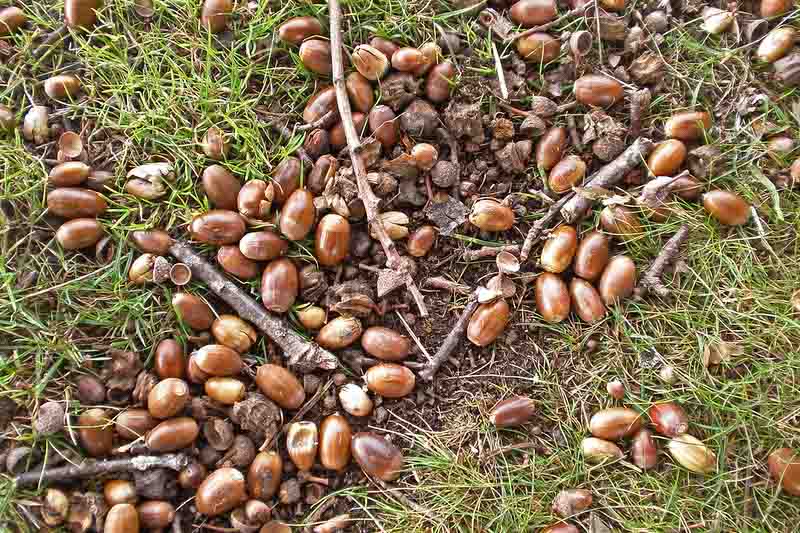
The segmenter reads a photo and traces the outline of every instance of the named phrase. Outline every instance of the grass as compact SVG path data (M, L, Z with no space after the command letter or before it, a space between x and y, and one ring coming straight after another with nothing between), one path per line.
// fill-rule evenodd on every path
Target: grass
M514 303L513 343L500 340L481 354L486 362L455 376L444 370L437 386L449 392L436 407L441 428L416 427L390 406L392 427L406 427L395 436L408 446L409 477L400 485L406 495L438 517L434 523L373 486L342 489L368 531L529 531L554 522L549 503L561 488L591 487L597 517L617 531L794 531L800 516L797 503L769 483L765 463L768 452L783 445L799 449L800 375L800 320L789 302L800 283L800 252L798 245L800 194L775 190L768 179L799 155L796 151L778 163L764 156L765 142L753 129L766 122L796 138L799 122L791 107L798 91L768 85L769 68L751 63L749 50L731 36L709 37L690 28L672 27L659 49L667 64L663 90L654 97L649 117L659 124L675 110L697 106L715 112L718 125L709 141L720 147L730 165L711 179L713 186L737 191L756 206L774 254L763 250L753 224L728 231L709 218L696 203L676 202L677 215L664 224L645 223L646 233L619 245L643 269L682 222L690 225L691 236L681 273L670 279L672 298L628 302L591 327L571 320L555 326L540 321L530 291L519 291ZM198 29L198 2L187 0L156 1L157 16L147 25L134 15L129 2L108 2L91 34L73 33L67 48L57 48L49 58L22 66L17 61L0 64L0 102L17 108L45 100L39 81L78 62L85 94L75 102L57 105L59 115L70 127L91 124L96 134L95 163L116 173L103 223L117 244L111 264L103 266L84 254L64 253L55 243L44 206L46 168L39 153L26 150L19 131L3 134L0 155L1 232L0 255L0 393L31 409L47 399L70 399L71 412L78 412L71 383L102 366L108 346L135 350L149 358L156 342L178 328L169 307L170 291L130 286L125 274L136 253L123 244L129 231L154 227L180 228L209 205L196 183L206 162L197 144L212 124L230 132L235 156L223 164L243 180L263 179L302 139L282 140L258 118L257 105L294 120L321 81L301 67L295 50L283 57L266 53L277 25L292 15L326 16L325 4L291 0L274 5L260 1L252 12L240 6L231 33L215 38ZM604 385L616 376L627 384L626 403L643 412L652 402L669 399L682 403L691 417L691 432L709 445L718 455L718 473L704 478L689 473L662 454L657 470L642 474L622 464L595 467L585 464L578 451L590 415L610 404ZM472 60L458 59L465 80L493 74L489 40L474 31L469 15L439 3L377 0L345 3L345 43L360 43L377 34L404 44L419 44L437 36L435 24L462 32L474 52ZM124 193L125 172L144 162L172 160L176 172L166 197L153 203ZM528 393L539 403L535 422L521 430L496 431L485 416L498 398ZM0 526L27 528L19 513L36 494L17 490L0 475ZM67 439L34 436L25 410L0 438L52 452L73 446ZM61 3L33 2L25 9L42 33L60 25ZM717 367L705 368L702 352L723 342L735 344L739 351ZM755 104L753 113L736 118L737 106L750 89L775 96ZM5 40L18 49L29 50L35 32L25 31ZM457 248L491 242L461 234L447 243ZM657 377L662 365L674 366L679 380L668 386ZM496 453L501 447L530 442L530 449ZM589 518L584 515L571 520L589 530ZM600 342L593 354L584 349L591 338ZM453 273L474 269L456 263ZM255 354L262 358L266 348L262 340ZM202 285L192 284L189 290L202 293ZM798 26L797 13L786 22ZM515 52L500 48L505 59ZM491 110L492 97L481 100Z

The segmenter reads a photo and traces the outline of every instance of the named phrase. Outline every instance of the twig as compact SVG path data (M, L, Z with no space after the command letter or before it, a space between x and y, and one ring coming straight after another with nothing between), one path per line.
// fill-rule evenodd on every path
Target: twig
M447 279L442 277L432 277L426 279L423 283L423 287L427 288L452 291L461 294L468 295L473 292L470 287Z
M339 365L335 355L296 333L283 318L269 312L237 285L231 281L203 257L194 252L188 244L175 240L169 249L170 254L188 266L194 277L206 283L211 290L237 312L240 317L254 325L279 346L288 357L289 365L294 366L305 372L319 368L331 371Z
M257 114L261 120L277 131L281 136L288 140L292 139L293 135L292 131L289 130L287 126L283 125L266 115L258 109L256 109ZM314 161L305 150L302 146L298 146L295 151L302 162L310 167L314 165Z
M189 458L182 454L167 454L158 456L141 455L123 459L101 460L86 460L76 465L70 465L54 468L39 469L21 474L13 478L18 487L28 487L36 485L41 482L48 482L69 481L78 478L94 477L110 473L140 471L144 471L155 468L167 468L178 472L189 463Z
M778 256L767 240L765 231L764 227L755 207L756 206L751 206L751 213L757 232L759 236L762 248L770 252L774 256L778 259Z
M310 410L315 406L331 386L333 383L332 379L326 383L326 385L319 388L312 398L310 398L296 414L292 418L288 423L284 424L281 430L277 432L269 439L264 442L259 449L260 452L271 448L274 444L278 436L286 432L291 424L299 420Z
M476 290L469 298L465 307L457 321L431 361L419 372L420 378L426 381L430 381L434 378L440 367L457 346L466 330L470 317L477 308L479 304L478 299L478 293Z
M641 297L650 292L655 292L658 296L665 297L669 295L669 291L663 284L661 277L666 267L676 259L681 247L688 240L689 230L688 225L682 225L676 233L666 243L659 254L653 262L651 266L642 277L636 290L636 296Z
M546 228L559 213L564 205L574 197L574 192L564 196L551 206L545 215L540 219L535 222L529 230L521 249L520 254L520 258L521 262L525 262L530 254L530 252L536 240L538 240Z
M473 250L465 250L462 256L465 261L472 261L488 257L495 257L500 253L505 251L517 255L520 251L519 245L504 245L502 246L485 246L479 249Z
M650 104L651 96L649 89L645 88L632 93L630 97L630 124L628 134L633 138L638 137L641 131L641 125L643 113L646 111Z
M406 497L399 488L390 485L379 478L369 477L370 481L392 497L413 511L423 516L429 521L437 524L439 521L435 514L431 511Z
M38 60L42 59L53 49L51 45L52 45L67 35L68 31L68 26L64 23L60 27L49 34L47 36L44 40L31 51L31 55Z
M496 43L492 42L492 51L494 59L496 73L498 78L499 86L503 100L508 100L509 95L504 72L500 57L497 48Z
M578 151L582 151L584 147L580 136L578 132L576 123L574 115L567 115L567 119L568 129L572 143Z
M595 4L594 0L592 0L582 6L575 8L556 19L542 25L530 28L522 32L516 33L508 37L505 42L507 44L515 42L517 39L529 36L534 33L543 32L551 28L560 24L567 19L583 14L587 10Z
M294 131L303 131L312 130L318 128L327 129L333 126L338 118L338 110L332 109L325 113L322 117L311 123L296 126Z
M640 137L620 155L615 159L598 170L583 187L588 188L598 188L609 189L624 178L626 174L638 166L650 152L653 147L653 143L649 138ZM562 218L568 223L573 223L580 219L592 205L594 199L581 194L576 194L570 201L565 204L561 210Z
M319 521L323 514L331 507L336 503L336 497L329 497L324 501L305 519L305 523L310 524L305 527L305 533L312 533L313 529L313 524Z
M330 23L330 33L333 83L336 91L339 114L346 138L360 197L364 205L368 224L372 228L383 248L387 258L388 274L400 273L419 310L421 317L427 317L428 313L423 296L409 273L405 264L401 259L394 243L385 230L378 207L380 200L376 197L366 176L366 169L360 153L361 145L358 132L355 127L345 83L343 64L341 24L342 15L339 0L328 0ZM379 275L378 284L380 294L381 278Z
M417 345L420 350L427 359L429 361L431 361L431 357L429 353L425 347L420 340L413 331L402 315L399 311L395 311L398 318L404 326L408 333Z

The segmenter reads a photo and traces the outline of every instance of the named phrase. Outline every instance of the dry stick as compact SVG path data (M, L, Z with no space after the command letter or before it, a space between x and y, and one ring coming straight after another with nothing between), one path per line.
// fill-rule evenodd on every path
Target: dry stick
M423 283L423 287L427 288L452 291L460 294L469 295L474 291L469 286L457 283L442 277L432 277L426 279Z
M338 110L332 109L325 113L322 117L311 123L296 126L294 131L304 131L318 128L327 129L333 126L335 121L338 119Z
M444 341L433 358L419 373L420 378L426 381L432 380L440 367L451 354L458 344L466 330L470 317L479 305L477 290L469 298L465 307L453 328Z
M496 70L498 78L499 86L501 93L503 99L507 100L509 96L508 88L506 82L505 75L499 54L495 43L492 41L492 51Z
M293 136L292 132L284 125L279 124L275 120L263 115L259 115L259 118L279 133L283 137L289 141ZM301 145L295 149L298 156L304 164L310 167L314 166L314 161Z
M653 262L651 266L642 277L636 290L637 297L642 297L648 292L653 292L662 297L668 296L669 291L663 284L661 277L666 267L676 259L682 245L687 241L689 233L689 229L688 225L682 225L676 233L666 243L659 254Z
M167 468L175 471L179 471L189 464L189 457L183 454L167 454L158 456L141 455L123 459L99 460L85 460L77 465L71 465L54 468L39 469L21 474L13 478L18 487L36 486L39 482L48 482L69 481L78 478L93 477L111 473L141 471L157 468Z
M233 282L231 281L204 258L195 252L188 244L175 240L169 249L170 254L188 266L195 278L202 281L219 297L235 310L240 317L254 325L281 348L288 357L289 364L305 372L320 368L326 370L332 370L338 366L338 358L312 341L308 341L291 329L290 325L282 318L269 312Z
M394 487L380 479L375 477L368 477L369 480L386 492L392 497L407 507L420 514L431 522L437 523L439 520L433 512L406 497L398 487Z
M572 143L575 146L577 150L582 151L584 147L580 136L578 132L576 123L574 115L567 115L567 119L568 129Z
M479 249L473 250L465 250L462 256L465 261L471 261L489 257L495 257L500 253L504 251L517 255L520 251L519 245L503 245L501 246L485 246Z
M598 188L609 189L624 178L626 174L641 164L653 148L653 143L649 138L640 137L620 155L597 171L583 187L588 188ZM577 194L561 208L562 217L567 223L572 224L581 218L592 205L594 200L582 194Z
M630 124L628 134L632 137L638 137L641 131L642 118L644 111L646 111L650 104L651 96L649 89L645 88L632 93L630 97Z
M560 17L554 20L539 26L533 27L521 32L512 35L507 38L505 42L506 44L515 42L517 39L529 36L534 33L543 32L551 28L560 24L567 19L583 14L587 10L594 5L595 1L591 1L584 5L576 8L566 13Z
M344 129L354 173L356 177L359 195L364 205L369 226L373 229L386 254L388 268L402 273L405 283L415 302L422 317L428 317L428 312L422 295L401 259L394 243L387 233L379 215L379 199L375 196L367 179L364 161L360 156L361 142L354 124L348 95L345 83L343 66L341 24L342 13L338 0L329 0L330 34L332 62L332 73L341 123ZM381 284L379 276L379 289Z
M521 249L520 254L521 263L526 261L535 242L544 232L547 227L560 212L563 206L574 197L574 193L570 193L561 198L558 202L554 203L543 217L535 222L529 230Z

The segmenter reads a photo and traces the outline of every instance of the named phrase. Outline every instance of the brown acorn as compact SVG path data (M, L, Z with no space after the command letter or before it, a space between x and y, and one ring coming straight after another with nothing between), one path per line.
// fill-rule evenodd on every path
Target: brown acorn
M350 241L350 223L343 217L334 213L329 213L322 218L316 228L315 241L315 255L320 264L324 266L335 266L339 264L346 258L349 253Z
M92 457L101 457L110 454L113 447L113 428L110 422L109 414L103 409L97 408L85 410L78 418L77 425L78 436L81 444L85 451Z
M526 61L534 63L548 63L558 58L560 51L560 42L549 34L541 32L538 32L519 38L516 43L517 50L521 57Z
M555 323L563 321L568 315L570 310L571 300L567 286L560 276L549 272L544 272L537 277L535 291L537 309L546 322Z
M107 504L112 507L119 504L124 503L134 504L138 501L138 497L135 485L132 481L119 479L112 479L104 483L103 488L103 494Z
M314 224L316 216L316 210L314 204L314 196L306 189L296 189L289 197L284 204L281 210L279 222L280 231L291 241L296 241L304 239L311 230Z
M197 423L193 418L187 417L178 417L166 420L160 423L149 432L146 437L145 442L149 450L155 453L162 453L176 451L183 448L189 447L196 439L199 434L199 427Z
M237 379L228 377L212 377L205 381L204 385L204 389L207 395L213 400L224 405L232 405L242 400L246 393L246 388L244 383Z
M249 324L237 316L225 314L218 317L211 326L211 332L217 342L240 353L244 353L248 351L257 340L257 334L254 328Z
M422 257L426 256L434 244L437 234L436 228L430 225L425 225L420 227L409 235L407 243L407 249L409 254L413 257Z
M75 161L70 161L59 164L50 171L48 178L49 183L55 187L73 187L79 185L85 181L89 175L91 168L83 162Z
M277 493L281 480L283 464L281 456L273 451L265 451L258 454L248 468L247 481L247 487L251 497L263 501L268 501Z
M631 453L632 461L635 465L644 470L650 469L656 466L657 462L657 447L650 431L642 427L633 437L631 445Z
M608 205L600 212L600 223L603 229L609 233L626 237L635 236L641 234L642 230L641 224L637 215L631 208L619 205Z
M475 202L472 207L469 217L469 221L480 229L485 231L496 232L508 230L515 224L515 216L513 210L509 207L494 199L482 199Z
M394 69L403 72L412 72L424 65L425 59L422 53L419 49L411 47L404 47L397 50L391 57L391 64Z
M159 419L165 419L174 416L182 411L190 399L190 394L188 384L181 379L175 378L168 378L160 381L150 390L147 399L147 404L148 410L153 417Z
M274 202L279 205L283 204L290 195L299 187L302 170L302 165L299 159L295 157L287 157L277 166L272 175L272 183L274 187Z
M649 156L647 162L647 167L650 173L655 176L673 176L680 170L687 156L687 149L682 141L674 139L670 139L657 144Z
M196 331L203 331L209 329L215 319L215 315L206 302L197 296L192 294L182 292L174 293L171 303L178 319Z
M107 205L106 201L96 192L88 189L69 187L64 187L52 190L47 195L47 205L49 212L55 215L70 219L95 217L105 212Z
M569 155L558 162L551 170L548 179L548 185L552 191L558 194L562 194L568 192L575 186L580 184L584 177L586 169L586 165L580 157L573 155Z
M238 245L226 245L219 248L216 255L217 263L227 272L243 280L255 279L260 273L260 267L256 262L246 257L240 250Z
M427 77L425 85L425 93L428 100L435 103L443 103L450 99L452 89L455 82L457 72L453 64L449 61L445 61L434 66L430 71Z
M546 131L536 145L535 154L537 165L542 171L550 171L561 159L564 151L567 145L567 130L562 127L552 127Z
M788 12L792 6L792 0L761 0L760 5L760 13L762 17L767 18L780 16Z
M133 409L128 409L118 414L114 421L117 434L122 438L128 440L135 440L143 436L160 422L151 416L148 410L135 408Z
M416 166L421 170L426 172L431 170L438 160L438 152L433 145L426 143L418 143L411 149L411 156Z
M373 326L365 330L361 337L361 344L365 351L374 357L386 361L399 361L405 359L411 351L411 341L406 337L391 329L380 326Z
M103 0L65 0L64 5L64 18L67 28L84 29L89 28L94 25L97 19L97 12L102 8Z
M246 500L246 485L244 475L235 468L220 468L209 474L197 490L194 503L199 513L209 516L217 516L235 508Z
M317 195L321 194L324 190L329 180L333 178L338 167L338 164L335 156L327 154L319 157L316 161L308 178L307 183L309 190L313 193Z
M206 156L212 159L219 160L225 158L229 152L230 147L223 131L216 127L211 127L206 132L201 142L201 146L203 151Z
M274 259L269 263L262 274L261 289L262 303L267 310L277 313L286 313L294 303L299 289L299 280L297 268L291 260L287 258Z
M204 372L198 367L196 363L196 359L195 355L191 355L189 358L187 363L186 374L187 379L192 383L197 384L202 384L211 377Z
M397 144L399 137L399 121L395 120L396 116L394 112L389 106L383 105L376 105L369 113L368 118L369 128L373 135L382 145L387 150Z
M572 307L573 311L584 321L588 323L593 323L602 319L606 315L606 310L602 300L596 289L588 282L580 278L575 277L571 280L569 288Z
M273 183L268 183L262 180L255 179L249 181L242 186L237 196L237 207L239 214L243 216L249 224L256 224L268 220L270 216L270 212L275 192L275 187Z
M657 403L650 407L648 414L657 432L668 437L675 437L683 434L687 432L689 427L688 417L685 411L678 405L672 402Z
M592 437L584 438L581 444L581 452L587 462L595 464L603 463L612 460L621 459L624 455L622 451L617 445L612 442L598 438Z
M202 8L200 22L202 26L212 33L219 33L225 30L227 26L227 21L230 14L233 10L233 0L204 0Z
M389 58L383 51L371 45L362 44L355 47L351 57L352 63L360 75L369 80L375 81L380 79L385 75L389 68L390 63Z
M403 465L403 456L401 451L398 447L376 434L367 432L361 432L354 435L351 442L351 452L353 457L365 473L387 482L396 480L400 475Z
M665 137L673 139L677 139L688 142L697 140L702 138L706 130L710 129L712 124L710 115L706 112L698 111L687 111L677 113L670 117L665 124L664 129Z
M716 470L717 457L713 452L698 439L689 434L683 434L669 440L667 448L674 460L684 467L693 472L701 474L709 474Z
M316 342L326 349L335 350L349 346L359 339L363 330L360 321L354 317L339 316L329 322L321 329L316 338Z
M614 407L601 410L595 413L591 418L589 424L589 430L594 437L610 441L614 441L631 436L641 429L642 423L641 416L634 409L619 407Z
M185 468L181 470L178 476L178 482L183 489L197 489L201 484L207 475L207 470L202 464L192 461Z
M768 63L772 63L785 56L791 50L797 39L797 33L795 29L791 27L780 27L774 29L766 35L759 45L755 55L762 61Z
M211 210L194 218L190 224L189 230L193 239L202 243L215 245L232 244L239 241L244 235L246 230L246 226L244 218L234 211L222 210Z
M193 352L192 356L197 367L204 373L209 376L225 377L234 376L240 373L243 367L243 363L241 357L238 352L226 346L219 344L208 344Z
M531 398L520 396L516 396L501 401L494 406L491 411L489 416L489 420L495 427L500 428L513 427L521 425L529 421L535 413L535 404Z
M351 456L351 449L352 429L346 418L338 413L335 413L325 418L320 425L319 436L319 452L320 462L324 468L339 471L343 469L349 464Z
M406 396L411 393L415 385L415 375L407 368L399 364L391 363L381 363L368 369L364 377L367 387L373 392L387 398L400 398Z
M269 364L264 364L259 367L256 374L256 383L260 390L264 394L280 406L286 409L294 410L299 408L305 400L305 393L302 385L295 375L285 368L277 365Z
M511 6L509 13L512 20L518 24L526 28L542 25L555 19L557 12L555 0L520 0Z
M632 294L636 284L636 268L634 262L627 256L619 255L610 260L601 277L597 286L598 293L603 301L607 306L611 306L625 299Z
M100 239L104 233L102 226L95 218L78 218L66 222L60 226L55 235L57 242L66 250L76 250L95 245Z
M13 33L27 22L27 17L24 11L18 7L14 6L11 6L0 9L0 37L6 36Z
M130 237L131 242L142 252L149 253L156 255L165 256L169 254L169 248L173 242L172 238L164 231L155 229L147 231L133 231Z
M300 60L307 69L317 74L326 76L330 75L332 71L331 50L331 46L329 41L315 38L304 41L300 47L299 54Z
M48 78L44 83L44 91L50 98L56 100L71 99L77 95L81 88L81 82L76 76L69 74L60 74Z
M347 76L345 84L349 98L355 110L365 114L369 112L374 103L374 96L373 89L368 79L358 72L352 72Z
M309 471L313 466L316 458L318 447L318 432L317 427L313 422L305 421L291 423L288 428L286 438L286 446L289 457L295 465L300 471Z
M542 529L540 533L580 533L580 530L575 526L566 522L557 522L559 523L552 524Z
M504 299L499 299L492 302L480 304L470 318L467 328L467 337L471 342L477 346L486 346L494 341L504 330L510 318L510 308Z
M173 505L166 501L150 500L143 502L137 506L137 510L141 527L150 529L165 528L171 525L175 517L175 509Z
M750 205L742 198L738 195L732 192L719 190L713 190L702 195L703 206L707 212L713 216L716 220L725 225L743 225L748 221L750 214Z
M781 448L772 452L768 458L768 467L770 475L775 482L780 484L783 490L787 493L794 496L800 496L800 457L792 450L788 448Z
M228 170L219 165L211 165L204 170L202 177L202 182L204 190L210 201L216 208L221 209L235 211L237 208L237 200L241 185L238 179L231 174Z
M183 348L180 343L174 339L165 339L160 341L155 350L154 361L154 370L160 379L175 378L183 378L185 374L185 370L186 360Z
M555 498L551 508L552 512L557 515L563 517L569 517L585 511L591 506L593 499L591 491L584 489L566 489L559 492Z
M323 31L322 25L316 18L308 16L294 17L289 19L280 26L278 30L278 35L281 40L290 44L299 45L306 39L313 36L322 35Z
M382 52L387 58L391 58L392 56L400 47L396 44L390 40L380 37L376 36L370 39L369 45Z
M591 231L583 237L578 245L573 262L573 270L575 274L589 281L593 281L601 275L609 261L610 250L608 237L604 234L598 231Z
M573 226L565 225L561 225L553 231L543 247L540 259L540 265L543 270L555 273L560 273L566 270L572 262L574 256L577 248L577 233Z
M622 85L617 81L611 78L600 75L589 74L581 77L575 81L574 88L575 97L577 101L586 105L606 108L611 106L620 101L624 96L624 91Z
M317 121L330 111L337 109L336 96L335 88L332 86L325 86L312 96L308 101L305 107L302 115L304 122L309 124Z
M435 42L428 42L420 46L419 50L422 54L423 58L422 64L412 72L414 76L419 77L423 76L429 72L433 66L437 65L442 54L441 48Z
M254 261L270 261L284 254L288 249L288 243L272 231L258 231L248 233L243 236L239 242L239 249L243 256Z
M139 515L136 509L133 505L126 503L121 503L115 505L109 509L104 521L104 533L139 533L140 529L140 522Z
M332 127L330 131L329 140L331 148L336 151L340 150L347 145L347 141L343 123L340 121ZM362 133L368 117L363 113L357 111L352 113L353 123L357 132Z

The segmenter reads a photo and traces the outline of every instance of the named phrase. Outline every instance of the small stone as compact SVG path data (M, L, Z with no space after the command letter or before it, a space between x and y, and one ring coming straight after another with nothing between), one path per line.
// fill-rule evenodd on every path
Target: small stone
M460 173L459 165L450 161L440 160L436 164L431 171L431 179L436 186L444 188L448 188L454 185L458 181Z
M300 482L294 478L285 481L280 485L278 497L281 503L288 505L298 502L302 497Z
M51 435L57 433L63 429L64 423L65 411L63 406L60 402L50 401L43 404L39 407L38 411L33 423L33 427L36 432L41 435Z
M492 129L493 138L502 141L511 141L514 137L514 126L512 121L506 118L501 117L494 120L491 125Z
M303 376L303 384L304 390L307 396L313 396L317 391L321 383L320 377L312 374L307 374Z
M373 418L376 424L383 424L388 418L388 412L385 408L381 406L376 408L373 415Z

